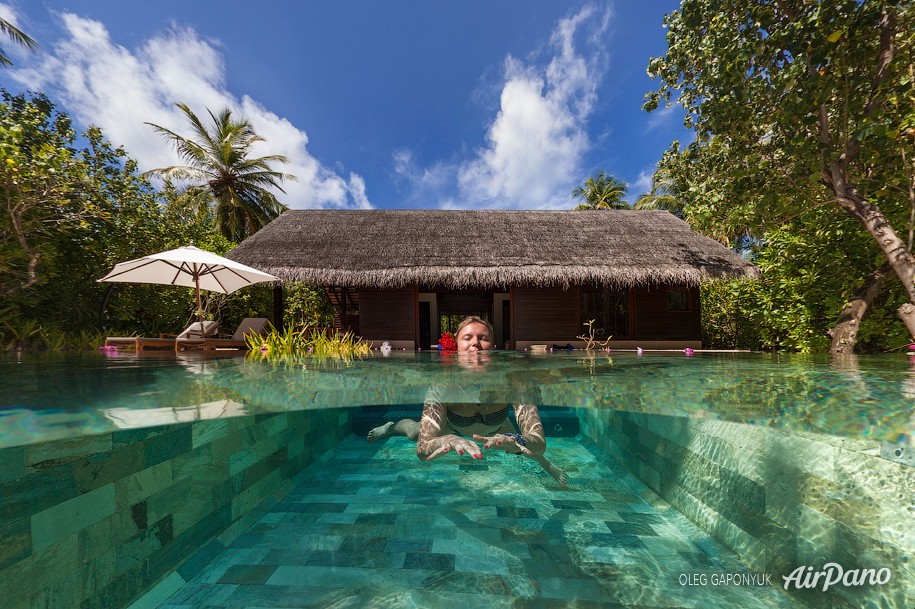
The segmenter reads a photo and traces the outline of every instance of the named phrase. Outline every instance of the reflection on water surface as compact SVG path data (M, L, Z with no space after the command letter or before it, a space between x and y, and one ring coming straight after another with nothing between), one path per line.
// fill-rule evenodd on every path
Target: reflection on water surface
M347 362L334 360L265 361L258 358L115 354L7 355L0 366L0 447L123 428L175 423L210 418L307 409L346 408L374 405L421 404L430 384L476 385L485 401L589 409L602 409L675 416L698 417L902 443L909 442L915 422L915 362L901 355L834 358L823 356L729 353L698 353L688 357L679 352L553 353L494 352L486 361L471 364L436 352L396 352Z

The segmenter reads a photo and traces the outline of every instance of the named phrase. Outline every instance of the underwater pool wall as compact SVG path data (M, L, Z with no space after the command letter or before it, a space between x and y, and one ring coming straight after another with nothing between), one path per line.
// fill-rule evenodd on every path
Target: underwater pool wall
M581 433L608 456L620 462L664 500L735 552L748 567L748 573L771 573L773 584L783 587L785 577L801 565L818 571L828 562L838 563L844 570L890 567L893 576L887 584L862 587L832 586L827 591L789 588L789 592L811 607L912 609L915 601L915 467L890 460L886 443L705 419L641 414L594 409L580 411Z
M141 597L138 606L155 607L203 567L297 484L300 471L351 432L351 417L345 409L238 417L132 430L0 450L0 595L5 609L40 607L107 609L126 607Z

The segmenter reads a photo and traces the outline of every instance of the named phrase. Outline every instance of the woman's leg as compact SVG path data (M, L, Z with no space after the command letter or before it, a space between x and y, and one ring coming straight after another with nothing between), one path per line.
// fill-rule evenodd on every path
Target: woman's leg
M563 486L567 486L568 476L564 470L550 461L545 455L528 455L521 453L514 453L530 458L536 462L548 473ZM517 433L508 419L498 433Z
M403 419L396 422L388 422L369 431L367 435L367 441L370 442L374 440L394 434L407 436L412 441L416 441L419 434L419 422L408 419Z

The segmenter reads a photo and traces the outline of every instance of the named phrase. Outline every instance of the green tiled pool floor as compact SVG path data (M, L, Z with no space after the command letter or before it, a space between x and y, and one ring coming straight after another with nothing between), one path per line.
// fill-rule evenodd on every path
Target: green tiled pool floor
M699 609L793 607L797 604L776 587L686 586L680 584L681 574L749 573L727 550L698 529L621 468L591 452L575 438L551 438L548 455L570 474L570 485L564 489L528 459L502 453L487 453L482 461L451 456L426 464L415 458L415 445L400 436L371 443L352 435L308 468L309 478L162 605L161 609L250 609L274 607L382 608L407 607L621 608L678 607Z

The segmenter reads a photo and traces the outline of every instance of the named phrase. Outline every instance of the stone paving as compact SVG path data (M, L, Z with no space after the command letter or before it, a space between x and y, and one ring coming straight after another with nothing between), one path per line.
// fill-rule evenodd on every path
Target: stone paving
M727 573L752 574L723 547L707 536L625 471L574 438L550 438L548 456L570 474L570 484L564 489L533 462L518 456L489 452L481 462L453 455L427 464L416 459L414 445L401 436L368 443L362 437L350 436L308 468L308 479L163 604L159 609L253 609L273 607L371 608L476 606L549 609L571 607L583 609L671 607L705 609L732 607L751 609L798 606L777 586L710 585L714 577ZM703 574L707 585L681 585L688 578L695 584Z

